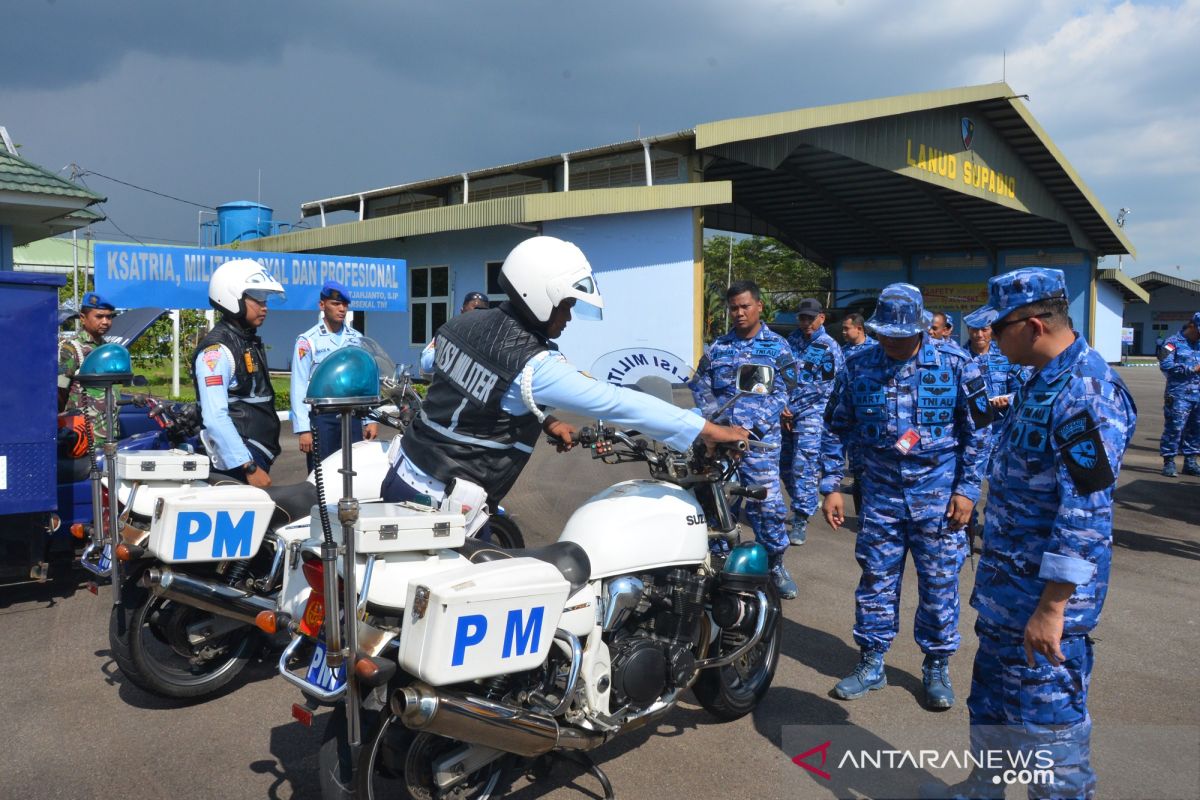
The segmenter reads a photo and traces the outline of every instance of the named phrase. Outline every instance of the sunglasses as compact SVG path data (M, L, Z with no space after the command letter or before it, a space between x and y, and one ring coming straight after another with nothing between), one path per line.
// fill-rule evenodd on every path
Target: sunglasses
M998 338L1002 335L1003 331L1012 325L1037 318L1047 318L1053 315L1050 311L1043 313L1021 317L1015 319L993 322L991 326L993 337Z

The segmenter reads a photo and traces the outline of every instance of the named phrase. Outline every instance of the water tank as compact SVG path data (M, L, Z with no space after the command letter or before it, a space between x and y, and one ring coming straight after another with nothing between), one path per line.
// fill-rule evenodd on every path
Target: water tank
M264 205L249 201L234 201L217 207L218 246L271 235L273 209Z

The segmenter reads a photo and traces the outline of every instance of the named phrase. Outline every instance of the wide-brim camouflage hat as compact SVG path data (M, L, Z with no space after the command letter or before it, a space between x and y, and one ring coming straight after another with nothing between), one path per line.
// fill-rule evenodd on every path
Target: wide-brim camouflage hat
M881 293L874 314L865 324L870 331L878 336L897 338L904 338L924 333L932 322L932 315L924 309L922 296L919 289L911 284L898 283L887 286Z
M964 317L965 324L973 328L987 327L1021 307L1036 302L1049 299L1067 299L1064 272L1055 268L1030 267L1015 270L989 279L989 303Z

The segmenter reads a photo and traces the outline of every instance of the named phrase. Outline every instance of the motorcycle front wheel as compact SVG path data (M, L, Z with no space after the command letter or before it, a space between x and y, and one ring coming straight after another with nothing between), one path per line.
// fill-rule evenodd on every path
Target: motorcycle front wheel
M193 700L214 694L232 681L245 667L259 642L258 632L251 626L239 625L227 631L220 631L230 623L223 618L155 595L130 579L122 593L122 605L113 607L110 617L109 641L114 660L124 676L141 689L162 697Z
M726 666L702 670L693 687L693 692L702 707L722 721L732 721L752 712L770 687L775 673L779 657L781 632L780 628L781 610L778 595L771 588L767 593L769 618L761 640L743 656ZM723 632L710 644L706 657L710 658L732 652L742 646L746 640L746 636Z
M492 544L502 549L525 549L525 541L518 525L511 516L496 514L489 517L488 524L490 532L489 537L483 537Z

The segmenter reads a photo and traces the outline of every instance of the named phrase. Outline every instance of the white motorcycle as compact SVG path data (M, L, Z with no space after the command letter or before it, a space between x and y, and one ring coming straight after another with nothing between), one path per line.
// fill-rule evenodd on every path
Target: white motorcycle
M214 695L236 677L265 643L256 624L260 614L277 612L286 577L300 568L300 546L312 536L310 514L322 502L317 471L304 482L261 489L238 484L209 485L207 457L174 450L137 452L118 456L120 515L117 557L124 563L120 600L110 614L109 641L115 662L125 677L143 690L164 697L193 700ZM407 377L373 341L364 338L364 348L373 354L384 378L380 384L390 404L372 412L369 417L402 433L421 404ZM391 442L359 441L351 447L356 470L352 478L354 496L368 503L379 501L381 484L399 447L399 434ZM493 526L497 541L507 546L524 544L516 524L506 518ZM323 460L321 472L336 475L343 461L339 450ZM302 605L308 598L308 586L297 580L289 602Z
M611 785L585 752L667 713L689 687L703 707L722 721L751 713L770 686L779 656L779 602L769 578L767 553L756 543L735 544L726 556L710 556L710 540L736 540L738 527L728 505L731 497L765 498L763 487L743 487L734 483L736 452L676 452L602 426L580 430L578 440L605 463L645 462L651 478L617 483L589 499L570 518L555 545L509 552L466 538L464 516L413 504L381 504L358 517L342 551L355 559L352 574L340 558L337 571L350 585L335 592L324 561L307 548L302 569L312 590L289 626L297 635L279 663L282 674L309 697L308 710L294 707L301 719L320 703L337 703L319 758L323 797L491 797L508 765L520 760L561 755L583 760L611 794ZM770 390L771 368L746 366L738 374L742 392ZM351 606L349 615L336 615L339 595Z

